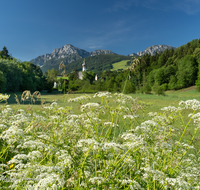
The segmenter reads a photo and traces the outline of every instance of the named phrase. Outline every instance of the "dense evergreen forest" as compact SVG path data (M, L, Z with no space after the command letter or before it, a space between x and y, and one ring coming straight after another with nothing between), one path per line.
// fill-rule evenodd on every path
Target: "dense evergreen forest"
M131 74L136 82L135 84L142 89L146 86L149 86L153 88L157 88L160 86L165 90L170 89L170 90L174 89L174 90L183 88L195 85L196 81L198 77L198 66L200 63L200 39L198 40L196 39L174 50L175 49L166 50L160 54L156 54L153 56L147 54L138 59L137 61L133 61L133 68Z
M7 48L4 46L2 51L0 51L0 92L12 92L28 90L34 91L46 89L50 92L55 81L59 82L60 87L58 88L65 90L63 91L69 90L85 92L104 91L115 91L129 93L133 93L137 91L141 93L149 93L154 90L157 94L161 94L166 90L176 90L195 85L200 89L200 39L195 39L188 43L175 49L166 50L159 54L157 53L153 56L146 54L141 57L132 57L117 55L100 55L86 58L87 68L87 72L83 72L83 80L78 79L78 72L81 68L83 59L67 64L58 64L57 68L49 70L43 74L41 68L30 62L21 62L11 56L8 52ZM113 63L123 60L129 60L130 68L122 71L110 71ZM61 77L58 81L57 76L61 71L63 76L68 78L64 80ZM98 81L94 81L95 74L98 74Z

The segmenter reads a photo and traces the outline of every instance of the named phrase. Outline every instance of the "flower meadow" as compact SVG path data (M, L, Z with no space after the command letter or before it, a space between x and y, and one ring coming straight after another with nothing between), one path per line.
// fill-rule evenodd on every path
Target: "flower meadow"
M108 92L99 92L92 96L86 95L74 98L67 98L66 107L60 107L58 103L54 102L49 105L43 105L40 111L36 112L25 111L22 109L15 110L9 105L2 105L0 109L0 187L3 189L52 190L71 189L91 189L96 190L117 189L145 189L200 189L200 163L199 150L193 146L193 141L199 129L200 119L200 101L194 100L180 101L178 107L171 106L163 108L157 112L147 113L151 119L146 121L141 120L141 116L137 111L143 107L138 100L126 95L119 93L112 94ZM184 136L189 125L192 125L194 130L190 140L185 140ZM67 106L69 102L79 107L80 114L74 114L71 107ZM185 124L182 113L186 110L191 110L191 114L188 115L188 122ZM176 121L183 127L183 132L173 126ZM179 139L175 140L176 135L179 134Z

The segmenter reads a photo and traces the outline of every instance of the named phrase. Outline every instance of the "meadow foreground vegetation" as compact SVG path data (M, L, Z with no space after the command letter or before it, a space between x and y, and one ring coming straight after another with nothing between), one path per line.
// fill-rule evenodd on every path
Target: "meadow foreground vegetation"
M43 104L41 109L36 111L31 110L15 109L9 105L2 105L0 111L0 186L4 189L26 189L28 190L35 189L132 189L200 189L200 170L199 147L194 142L199 129L200 119L200 103L197 99L181 101L177 106L172 106L164 107L160 110L149 112L147 117L144 117L144 112L148 104L142 103L131 96L120 93L99 92L95 94L78 96L73 98L65 96L66 104L61 106L55 101L47 105ZM190 138L185 138L188 128L192 129ZM72 111L74 106L80 111L76 113ZM10 97L1 95L2 100L6 100ZM181 130L176 126L181 126ZM187 118L184 116L187 112Z

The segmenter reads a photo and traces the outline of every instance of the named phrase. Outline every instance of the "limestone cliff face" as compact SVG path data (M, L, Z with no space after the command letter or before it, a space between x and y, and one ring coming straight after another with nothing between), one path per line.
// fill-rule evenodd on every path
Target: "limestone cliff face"
M81 56L82 58L87 57L89 56L89 52L86 51L82 49L80 49L69 44L66 44L66 45L60 48L56 48L52 53L51 55L55 58L60 59L58 58L63 58L69 55L73 54L77 54Z
M103 50L100 49L96 50L94 52L90 52L90 56L94 56L104 54L115 54L110 50Z
M96 50L93 52L86 52L88 51L72 46L74 45L67 44L63 46L64 47L54 49L52 53L50 54L46 54L39 56L36 58L31 60L30 62L35 63L33 64L38 65L42 67L45 62L51 60L51 59L56 60L60 59L61 58L65 58L69 57L68 62L69 63L76 60L72 59L71 61L71 57L77 56L75 57L80 58L86 58L86 57L98 55L103 54L115 54L112 51L108 50Z
M135 53L130 54L129 56L137 56L135 55L141 56L145 54L148 54L155 55L155 52L159 53L166 50L167 49L171 49L171 48L175 49L176 48L168 45L154 45L152 46L151 46L147 48L143 51L142 51Z

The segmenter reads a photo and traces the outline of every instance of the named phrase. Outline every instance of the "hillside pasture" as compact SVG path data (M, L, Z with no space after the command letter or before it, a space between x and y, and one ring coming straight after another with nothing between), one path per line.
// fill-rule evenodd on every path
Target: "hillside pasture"
M113 65L113 69L110 70L112 71L121 69L120 70L122 69L123 70L128 68L129 67L131 66L127 65L127 62L131 60L122 60L122 61L111 64Z

